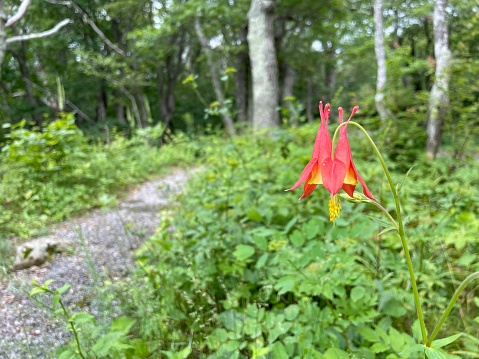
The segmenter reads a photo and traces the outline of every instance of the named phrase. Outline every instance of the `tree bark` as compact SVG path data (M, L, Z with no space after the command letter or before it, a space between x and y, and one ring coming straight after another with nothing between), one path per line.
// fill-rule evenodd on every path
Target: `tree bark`
M246 122L248 119L248 78L249 62L249 58L247 50L247 36L248 30L246 26L241 28L240 35L240 39L242 48L236 56L235 90L235 95L236 105L238 112L238 121L242 122Z
M336 89L336 48L333 42L330 47L326 41L326 53L328 58L325 64L326 81L327 89L327 93L331 102L334 97Z
M434 39L434 49L436 60L435 80L429 98L429 108L427 128L427 135L426 152L429 158L435 158L439 149L442 136L442 127L444 119L447 116L449 108L449 79L450 75L448 71L448 66L451 59L451 53L448 46L448 34L446 20L446 12L447 0L436 0L433 17Z
M387 75L386 60L384 44L383 14L383 0L375 0L374 5L375 42L375 51L377 63L377 78L375 100L377 112L383 122L392 117L392 113L387 106L384 95L384 91L387 80Z
M274 12L275 0L252 0L250 9L248 14L249 28L248 37L249 49L252 71L253 109L253 128L255 132L265 129L275 127L279 125L279 116L277 111L278 101L278 65L276 53L274 34Z
M312 86L312 82L310 76L307 76L307 85L306 104L306 109L307 121L311 124L314 120L313 110L312 101L312 93L313 91Z
M293 89L294 89L294 85L296 78L296 74L293 68L286 62L284 62L283 67L284 67L283 80L283 84L281 92L281 99L283 103L286 97L292 97L294 92Z
M4 1L0 0L0 71L6 52L6 26L7 18L4 7ZM1 70L0 72L0 79L1 77Z
M223 107L225 103L225 95L221 83L217 65L214 61L212 51L209 45L209 41L204 34L199 20L200 19L196 18L195 23L195 29L201 45L206 55L207 61L209 67L212 80L213 86L217 101L219 102L221 107ZM226 130L231 136L235 135L236 133L233 121L229 114L223 114L221 117Z
M36 112L38 109L38 103L35 96L31 80L30 72L28 68L25 51L25 47L23 43L21 43L18 52L10 51L10 52L16 60L18 64L20 73L22 77L24 83L24 87L27 101L31 108L30 112L31 112L32 121L39 126L42 124L42 119L40 115Z
M120 124L122 125L126 125L127 123L125 112L125 108L123 104L118 103L117 105L116 103L116 112L117 118Z
M166 59L166 64L165 68L158 68L157 73L157 85L160 101L160 114L165 125L168 129L175 111L175 92L177 80L181 73L183 66L182 56L183 56L185 48L185 33L183 29L182 32L171 36L169 40L170 47L176 50L169 54Z
M103 82L100 82L100 87L98 91L97 98L96 117L96 121L98 122L102 122L106 120L108 102L106 90L104 85Z

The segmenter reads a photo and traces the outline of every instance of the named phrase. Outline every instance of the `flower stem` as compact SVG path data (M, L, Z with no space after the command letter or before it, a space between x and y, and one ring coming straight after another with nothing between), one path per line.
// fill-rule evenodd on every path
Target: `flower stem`
M404 252L411 281L417 314L420 325L423 344L427 342L427 334L417 286L412 262L405 236L405 232L401 212L399 197L386 164L379 150L366 130L359 124L353 121L348 121L338 126L333 137L333 144L340 128L349 124L354 125L362 131L375 151L388 181L390 188L395 200L398 229L398 233L400 237Z
M426 347L430 347L434 339L452 310L460 294L471 281L476 278L479 278L479 272L476 272L469 275L461 284L457 289L454 294L450 301L448 306L438 322L427 342Z
M86 359L86 358L82 352L81 347L81 345L79 339L78 334L75 327L73 323L72 317L70 315L63 302L60 297L59 302L59 303L65 316L67 319L71 327L77 346L78 353L82 359ZM59 294L47 288L43 288L45 292L47 292L51 294L52 295Z

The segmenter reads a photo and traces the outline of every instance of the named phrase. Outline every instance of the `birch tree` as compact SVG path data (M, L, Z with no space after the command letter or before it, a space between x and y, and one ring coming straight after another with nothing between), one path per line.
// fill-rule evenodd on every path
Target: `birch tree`
M256 131L277 126L279 123L279 118L277 110L278 102L278 67L274 37L274 12L275 0L252 0L248 16L249 27L248 36L249 50L251 63L252 73L253 109L253 129Z
M449 96L448 92L449 86L449 72L448 68L451 58L451 54L448 43L448 33L446 21L446 14L447 0L436 0L433 16L434 42L434 49L436 62L435 79L429 98L429 106L427 128L427 135L426 152L429 158L433 158L437 155L442 137L442 127L444 119L447 115L449 108Z
M0 0L0 67L2 64L6 53L7 45L11 43L16 42L47 37L56 33L63 27L70 23L72 20L66 19L60 22L51 29L43 32L10 37L9 39L7 36L6 29L19 21L24 16L31 1L29 0L23 0L14 15L7 17L5 10L5 0Z
M384 44L383 14L383 0L375 0L374 5L375 42L375 51L377 63L377 72L376 91L375 98L376 108L382 121L385 121L393 115L388 108L385 100L384 91L387 80L387 72L385 51Z

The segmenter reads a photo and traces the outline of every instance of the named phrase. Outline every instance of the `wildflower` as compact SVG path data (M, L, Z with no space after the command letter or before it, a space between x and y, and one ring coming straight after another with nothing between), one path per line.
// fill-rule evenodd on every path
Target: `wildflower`
M332 154L332 142L327 128L330 112L330 105L326 104L323 112L322 101L319 105L321 120L321 124L315 142L311 159L304 169L295 185L287 190L293 190L297 188L304 182L304 189L303 194L299 199L303 199L311 194L318 184L322 184L329 191L331 195L328 205L331 222L340 216L341 204L337 194L342 189L352 198L354 198L354 191L358 181L362 185L364 195L370 199L375 200L361 176L358 172L353 162L351 150L346 130L347 125L341 127L339 137L334 156ZM338 111L340 124L343 124L343 109L339 107ZM348 123L359 108L357 105L353 110L351 115L347 121Z
M328 123L330 112L330 105L326 104L323 112L323 105L320 101L319 107L321 122L315 141L312 153L312 158L304 168L297 182L290 188L287 191L293 190L299 187L304 181L304 188L303 193L300 199L305 198L311 194L318 184L322 184L322 164L324 160L331 157L332 145L331 139L328 130Z
M350 197L354 198L354 191L358 181L362 184L364 195L370 199L375 200L361 176L358 172L353 162L351 150L347 134L347 124L341 127L338 143L333 157L326 158L322 164L322 176L323 186L330 192L331 196L328 205L331 222L340 216L341 205L337 194L342 188ZM343 109L339 107L338 111L340 124L343 124ZM357 105L353 110L351 115L347 121L348 123L359 108Z

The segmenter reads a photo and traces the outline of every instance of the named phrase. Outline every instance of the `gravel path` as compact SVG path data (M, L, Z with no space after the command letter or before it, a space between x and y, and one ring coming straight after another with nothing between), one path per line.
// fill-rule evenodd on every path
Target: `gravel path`
M70 336L63 317L54 318L49 312L31 300L27 294L31 288L31 280L35 279L39 284L48 279L56 279L55 288L69 282L72 287L64 296L65 301L71 309L86 311L97 317L100 306L89 302L89 294L92 288L106 279L114 281L125 276L134 265L132 254L142 241L153 233L160 223L159 209L171 205L173 195L179 192L181 186L191 173L181 169L176 169L169 175L160 179L144 183L141 187L134 190L113 210L102 212L98 210L79 218L61 224L52 228L49 237L63 240L72 245L73 250L69 253L58 254L50 261L41 266L12 273L9 283L0 283L0 358L16 359L35 358L51 358L53 349L64 343ZM115 312L119 308L109 308Z

